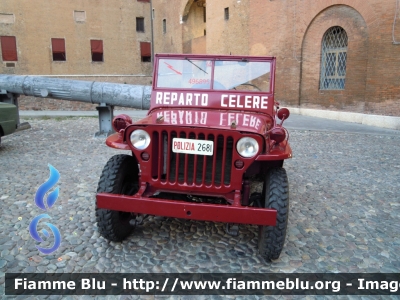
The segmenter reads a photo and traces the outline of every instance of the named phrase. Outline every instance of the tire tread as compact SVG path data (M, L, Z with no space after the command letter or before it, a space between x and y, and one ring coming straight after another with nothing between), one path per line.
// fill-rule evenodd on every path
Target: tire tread
M134 168L138 169L135 159L132 156L121 154L111 157L104 167L98 184L97 193L101 193L103 192L117 194L121 193L121 183L128 172L137 172ZM112 210L98 208L96 202L96 219L99 232L102 236L108 240L116 242L120 242L130 234L135 226L129 224L121 224L120 213L121 212Z
M268 261L278 259L282 251L285 240L287 228L289 209L289 186L286 172L284 168L273 168L269 170L265 183L265 208L272 208L277 210L277 217L276 226L260 226L259 231L259 253Z

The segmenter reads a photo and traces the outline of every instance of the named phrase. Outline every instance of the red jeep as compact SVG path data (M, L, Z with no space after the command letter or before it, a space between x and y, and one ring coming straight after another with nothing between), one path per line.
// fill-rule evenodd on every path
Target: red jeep
M289 209L289 192L287 176L283 164L284 159L290 158L292 153L288 141L288 133L281 123L290 115L286 108L280 109L274 99L275 58L270 57L176 54L160 54L155 56L154 74L150 109L146 118L134 123L128 115L117 115L112 121L116 133L108 137L106 143L109 147L130 151L132 155L115 155L105 165L97 189L96 216L100 235L111 241L120 241L129 235L135 225L148 215L152 215L227 223L227 232L233 234L238 232L238 223L259 225L259 252L267 261L278 258L284 245Z

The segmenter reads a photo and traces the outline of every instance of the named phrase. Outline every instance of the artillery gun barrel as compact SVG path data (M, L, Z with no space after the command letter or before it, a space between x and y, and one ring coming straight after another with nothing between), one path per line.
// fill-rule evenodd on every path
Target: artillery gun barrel
M116 106L128 107L147 110L150 108L150 104L151 86L122 84L115 83L64 79L35 76L0 75L0 89L12 93L45 98L51 98L74 101L79 101L91 103L105 103L109 105Z

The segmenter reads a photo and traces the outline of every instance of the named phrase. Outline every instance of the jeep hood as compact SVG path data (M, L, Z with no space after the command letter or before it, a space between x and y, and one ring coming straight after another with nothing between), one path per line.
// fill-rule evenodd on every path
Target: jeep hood
M273 126L273 119L269 115L254 113L221 110L197 109L171 109L162 108L153 110L143 119L135 123L135 125L157 125L164 126L187 127L199 127L226 130L234 130L264 134Z

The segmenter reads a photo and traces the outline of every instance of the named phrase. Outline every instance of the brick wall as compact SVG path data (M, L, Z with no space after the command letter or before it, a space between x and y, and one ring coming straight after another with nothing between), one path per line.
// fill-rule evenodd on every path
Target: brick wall
M400 82L399 78L400 60L400 45L392 44L392 29L395 12L395 1L381 0L357 0L351 1L339 0L327 0L323 1L303 0L271 1L255 0L250 2L249 35L249 45L250 53L254 55L272 55L277 57L276 98L282 103L287 105L357 112L400 116ZM321 55L321 44L324 33L332 26L340 26L346 30L349 39L348 48L346 83L345 89L341 91L319 90ZM395 27L395 36L400 36L400 26Z
M360 14L352 8L344 5L338 5L329 7L316 16L308 28L303 40L302 53L301 73L300 96L300 105L319 105L327 108L344 109L347 107L357 107L360 103L365 101L365 89L367 73L368 51L368 35L365 22ZM320 89L319 85L320 78L321 58L322 38L327 30L334 26L340 26L346 31L348 39L347 58L345 89L336 91ZM338 16L340 16L340 20L337 20Z
M217 1L207 1L207 53L214 54L249 55L248 40L248 35L249 27L248 23L250 19L249 10L249 6L250 0L235 1L229 0L221 0ZM229 19L225 20L225 8L229 8Z
M199 53L206 48L206 53L215 54L248 54L248 36L249 4L250 0L235 1L231 0L206 1L206 22L204 22L204 11L202 6L198 6L193 0L153 0L153 7L155 12L154 25L154 40L156 53L181 53L192 52ZM165 35L162 30L162 20L166 18L167 28L167 32ZM205 43L199 43L198 39L204 36L204 30L206 30ZM229 20L225 20L225 8L229 8Z
M223 0L206 2L207 17L206 28L206 52L212 54L241 54L277 56L276 98L285 105L376 114L400 116L400 82L399 77L400 61L399 57L400 45L392 44L392 29L395 12L395 1L389 0L275 0L271 1L261 0ZM349 39L348 43L346 85L345 90L320 90L319 86L321 59L321 44L324 33L332 26L340 26L345 29ZM189 52L199 52L192 48L193 40L185 40L190 34L191 26L183 16L189 13L194 0L171 0L167 6L166 0L153 1L155 7L171 20L174 32L169 34L175 37L173 50L169 45L159 43L155 52ZM394 34L400 41L400 17L398 16ZM229 20L224 20L224 10L228 6L230 14ZM155 26L155 35L157 42L160 35L159 26Z
M154 17L153 21L154 27L154 53L182 53L182 34L182 20L185 9L187 5L187 1L177 0L154 0L152 4L154 11ZM166 19L166 33L163 33L163 20Z
M0 21L0 35L16 36L18 60L13 68L6 67L0 55L0 73L5 74L57 75L76 74L90 75L105 74L140 74L151 75L152 70L151 63L141 61L140 48L140 41L151 42L150 19L150 4L145 2L118 0L112 2L105 0L69 1L45 1L1 0L0 13L13 14L15 21L10 23ZM65 39L66 61L53 61L51 38L60 38ZM98 39L103 41L103 62L92 62L90 39ZM136 32L136 17L143 17L145 22L144 32ZM75 15L76 11L81 12L78 19Z
M206 1L206 20L204 24L202 7L197 7L193 0L153 0L154 16L154 47L156 53L206 52L210 54L266 55L277 56L276 99L285 105L400 116L400 81L399 77L400 61L400 45L392 44L392 29L396 6L396 0L230 0ZM14 13L16 23L10 23L10 18L5 17L0 25L1 35L17 35L18 59L17 65L13 70L0 65L1 73L30 74L123 74L151 74L151 64L140 62L139 41L151 41L149 3L119 0L112 4L105 0L91 0L80 3L68 1L47 1L23 2L19 0L2 0L1 13ZM340 91L319 90L321 58L321 44L324 33L332 26L340 26L345 29L349 39L345 89ZM86 104L54 102L39 99L35 106L27 100L20 100L26 109L85 109ZM68 62L51 62L50 37L64 37L66 42ZM90 61L90 50L87 45L91 38L104 39L104 63L94 63ZM136 32L135 17L145 17L145 33ZM86 21L82 23L73 20L73 10L86 11ZM400 11L394 33L396 39L400 42ZM224 8L229 8L229 20L225 20ZM163 32L163 19L167 23L167 32ZM109 81L118 80L109 78L104 80ZM206 28L206 36L201 36Z

